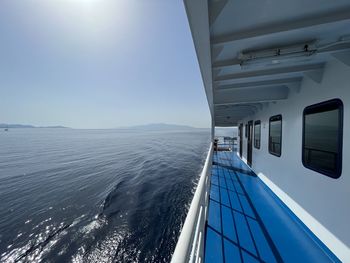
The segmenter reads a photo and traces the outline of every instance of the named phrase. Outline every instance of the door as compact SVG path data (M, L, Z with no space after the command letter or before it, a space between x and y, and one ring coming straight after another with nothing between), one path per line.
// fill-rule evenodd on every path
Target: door
M252 152L253 134L253 121L249 121L247 127L247 162L250 167L252 164Z
M243 138L243 124L240 124L239 127L239 154L241 158L242 158Z

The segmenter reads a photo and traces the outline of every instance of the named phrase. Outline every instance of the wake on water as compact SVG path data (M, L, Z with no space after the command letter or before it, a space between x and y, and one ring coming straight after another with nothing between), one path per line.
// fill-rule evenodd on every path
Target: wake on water
M0 262L168 262L175 247L179 232L184 220L208 149L210 137L208 131L192 132L122 132L106 130L96 131L62 130L24 131L19 130L10 134L6 140L0 137L0 156L9 156L0 160L0 196L1 200L0 219ZM130 151L130 141L139 146Z

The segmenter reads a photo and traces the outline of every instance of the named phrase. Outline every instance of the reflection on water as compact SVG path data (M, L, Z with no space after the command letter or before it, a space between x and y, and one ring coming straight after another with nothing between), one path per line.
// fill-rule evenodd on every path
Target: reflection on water
M171 256L192 195L208 149L210 137L208 130L160 132L150 131L115 130L29 129L13 129L0 135L0 262L45 262L110 262L114 261L135 262L168 262Z

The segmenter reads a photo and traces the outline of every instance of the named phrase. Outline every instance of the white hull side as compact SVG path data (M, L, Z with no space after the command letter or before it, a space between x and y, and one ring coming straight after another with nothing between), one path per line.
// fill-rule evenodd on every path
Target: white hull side
M252 168L303 222L344 262L350 262L350 229L349 225L350 215L350 139L348 135L350 130L350 67L335 59L331 59L326 65L321 84L305 77L302 82L299 93L292 91L287 100L271 103L255 114L239 122L245 124L251 120L261 120L261 148L257 149L253 147ZM305 168L302 163L302 119L304 107L327 100L340 97L344 105L343 152L343 161L342 174L339 179L334 179ZM268 146L269 117L282 113L282 157L277 157L269 153ZM247 159L247 139L243 133L243 160Z

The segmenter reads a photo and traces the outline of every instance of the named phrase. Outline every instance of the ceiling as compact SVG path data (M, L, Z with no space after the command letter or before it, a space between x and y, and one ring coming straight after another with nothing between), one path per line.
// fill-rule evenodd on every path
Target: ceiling
M322 82L323 68L331 56L344 60L349 57L350 43L350 0L331 1L327 0L293 0L288 1L274 0L184 0L186 10L191 30L214 126L236 126L241 119L254 114L270 103L281 100L286 100L291 92L298 92L304 77L309 78L316 82ZM345 63L350 63L350 59L346 59Z

